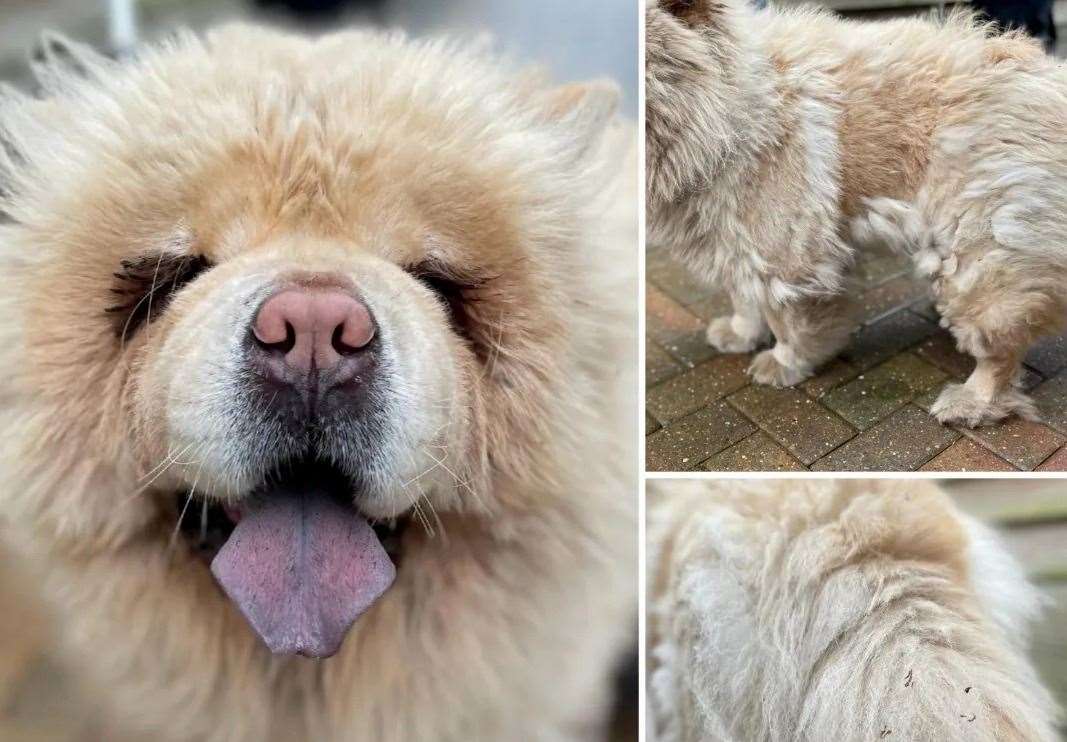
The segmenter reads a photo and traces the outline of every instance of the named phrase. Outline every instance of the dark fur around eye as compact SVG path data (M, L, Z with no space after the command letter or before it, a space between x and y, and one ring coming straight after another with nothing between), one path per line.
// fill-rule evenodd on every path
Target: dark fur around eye
M212 266L203 256L162 254L145 256L132 260L121 261L121 270L113 274L115 280L111 291L117 298L118 303L104 310L111 318L115 334L119 338L127 338L153 316L158 317L174 294Z
M446 307L454 330L470 340L475 340L471 307L490 281L484 276L458 270L434 261L429 260L406 268L408 272L431 290Z

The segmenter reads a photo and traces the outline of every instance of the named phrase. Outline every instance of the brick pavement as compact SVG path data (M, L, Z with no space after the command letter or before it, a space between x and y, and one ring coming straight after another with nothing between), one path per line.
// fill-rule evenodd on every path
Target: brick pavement
M706 344L703 333L709 320L730 311L727 297L701 284L662 251L650 248L647 256L646 321L646 456L649 471L811 470L816 471L968 471L1067 471L1067 336L1050 339L1032 350L1026 358L1024 385L1031 390L1042 416L1041 424L1012 419L998 425L971 430L941 425L927 412L944 383L965 379L974 361L957 351L950 335L940 328L922 284L913 279L905 258L882 252L864 254L856 268L863 322L844 352L796 388L778 389L750 383L745 371L751 356L720 354Z

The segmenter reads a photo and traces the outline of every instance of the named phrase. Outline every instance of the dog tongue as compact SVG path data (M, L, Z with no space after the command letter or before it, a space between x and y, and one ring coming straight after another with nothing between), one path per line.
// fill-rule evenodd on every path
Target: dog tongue
M275 493L244 514L210 566L217 580L271 651L277 654L297 653L310 657L329 657L337 651L352 623L392 584L396 570L367 521L334 500L323 488L314 487L304 491Z

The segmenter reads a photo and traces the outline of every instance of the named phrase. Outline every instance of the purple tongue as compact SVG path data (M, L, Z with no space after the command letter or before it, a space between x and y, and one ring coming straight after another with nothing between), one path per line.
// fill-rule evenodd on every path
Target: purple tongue
M212 573L271 651L277 654L297 653L310 657L329 657L337 651L352 623L392 584L396 570L367 521L332 499L323 489L317 489L268 497L262 505L243 514L233 532L211 564Z

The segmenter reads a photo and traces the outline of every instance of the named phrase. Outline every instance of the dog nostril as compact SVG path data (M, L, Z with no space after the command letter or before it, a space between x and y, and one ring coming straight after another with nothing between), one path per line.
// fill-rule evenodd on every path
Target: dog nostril
M341 356L351 355L360 351L361 347L355 347L344 343L343 338L345 327L344 323L340 323L334 330L331 341L333 349Z
M284 356L290 352L294 347L296 342L296 331L289 321L285 321L285 339L275 342L266 342L260 338L253 328L251 333L254 341L261 348L268 351L276 352Z

